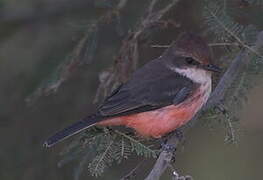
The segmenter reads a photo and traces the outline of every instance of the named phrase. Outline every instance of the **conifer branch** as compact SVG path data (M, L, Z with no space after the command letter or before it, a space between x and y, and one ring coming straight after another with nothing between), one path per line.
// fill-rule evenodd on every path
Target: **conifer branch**
M225 42L219 43L221 42L217 43L211 43L207 44L211 47L216 46L239 46L239 44L237 43L229 43Z
M134 150L136 151L137 155L143 155L148 156L150 155L151 156L154 158L158 157L157 156L157 152L154 150L153 150L149 147L145 145L139 141L126 134L121 132L117 130L114 130L115 133L119 135L124 137L125 138L130 141L133 147L133 151ZM136 146L146 150L144 153L141 152L135 147L134 146ZM148 153L145 153L146 152ZM149 152L149 155L148 154Z
M114 140L111 140L105 150L102 155L101 154L96 162L96 164L93 164L94 168L93 167L94 172L98 172L99 171L99 167L100 165L104 160L104 159L109 151L110 151L111 148L114 143Z
M217 23L232 37L243 47L247 48L247 49L255 54L260 57L263 58L263 56L256 51L252 48L249 46L244 42L232 31L219 19L216 13L216 12L211 11L211 9L207 8L206 8L207 10Z
M242 71L242 70L249 61L248 51L241 51L235 58L222 77L210 97L207 103L202 109L202 111L205 111L216 106L221 103L224 98L226 92L229 87L234 81L239 72ZM158 180L169 165L171 162L173 154L173 152L162 151L157 160L153 168L145 180ZM261 31L258 35L254 47L252 47L254 51L256 51L263 47L263 31ZM175 150L179 143L179 141L174 133L168 140L167 145L171 147ZM196 121L199 116L200 118L200 113L198 113L192 120L192 121Z
M215 105L222 102L224 98L224 96L226 92L231 85L233 83L237 76L242 70L249 62L249 55L248 57L249 52L247 51L241 51L234 59L229 67L220 80L208 101L208 102L203 109L206 110L207 110ZM254 46L251 48L255 51L258 51L263 45L263 31L261 31L258 35Z
M44 95L46 96L56 92L62 84L66 82L69 78L79 67L84 65L88 65L92 63L94 58L98 43L98 34L100 30L104 24L108 24L119 18L119 13L126 5L128 0L120 0L116 7L110 9L93 23L89 24L87 29L83 38L81 38L73 50L55 69L49 78L43 81L36 90L25 99L28 104L32 104L40 97Z
M239 46L239 44L237 43L231 43L223 42L219 42L217 43L210 43L207 45L212 47L215 46ZM168 48L171 46L169 45L162 45L154 44L156 45L151 45L152 48Z

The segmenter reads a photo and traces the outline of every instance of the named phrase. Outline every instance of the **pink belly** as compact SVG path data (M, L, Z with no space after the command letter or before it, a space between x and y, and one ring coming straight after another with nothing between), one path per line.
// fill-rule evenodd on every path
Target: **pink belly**
M203 103L199 99L194 103L190 103L186 105L171 105L157 110L145 112L140 113L131 115L108 119L97 124L102 126L123 125L134 129L141 135L147 137L152 137L159 138L164 135L172 131L188 122L195 114L201 107Z

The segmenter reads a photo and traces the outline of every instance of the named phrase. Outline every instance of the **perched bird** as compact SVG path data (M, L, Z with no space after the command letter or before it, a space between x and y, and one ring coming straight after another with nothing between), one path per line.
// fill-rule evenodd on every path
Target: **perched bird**
M207 101L211 92L212 80L211 81L212 72L220 72L219 68L211 63L211 56L209 48L206 42L200 37L192 33L183 33L161 56L149 62L133 73L130 79L110 94L98 108L97 112L56 133L45 141L44 146L49 147L66 138L92 126L116 126L123 125L135 129L138 134L147 137L159 138L185 124L194 116Z

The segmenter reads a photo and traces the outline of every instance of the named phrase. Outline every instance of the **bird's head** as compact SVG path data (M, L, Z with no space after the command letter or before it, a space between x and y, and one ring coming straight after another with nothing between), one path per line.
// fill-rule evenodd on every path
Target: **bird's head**
M210 50L207 43L206 43L204 39L197 35L192 33L182 33L178 38L175 43L171 48L173 55L175 55L176 59L173 63L175 63L177 67L183 68L187 68L191 67L192 68L203 69L207 71L218 72L222 71L221 70L221 69L214 65L213 66Z

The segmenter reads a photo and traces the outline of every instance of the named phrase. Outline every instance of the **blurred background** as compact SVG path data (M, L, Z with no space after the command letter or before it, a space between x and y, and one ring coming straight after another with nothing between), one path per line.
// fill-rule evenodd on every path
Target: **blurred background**
M122 29L116 33L115 26L108 24L101 30L93 63L81 66L70 76L68 80L59 87L56 93L40 97L32 103L27 103L26 99L31 96L42 83L48 80L58 65L66 59L91 24L104 14L112 6L111 1L70 0L0 0L0 121L0 136L1 140L0 153L0 179L5 180L72 180L76 161L59 168L57 164L60 159L59 153L63 147L68 144L69 140L49 149L44 149L41 144L49 135L93 111L97 105L92 103L99 84L98 74L111 65L121 45L123 37L139 20L149 2L128 1L126 7L122 9L122 16L126 18L121 25ZM248 95L247 103L239 113L240 121L240 135L238 144L228 144L224 142L225 132L222 126L218 124L208 127L205 123L200 122L186 134L186 141L182 148L177 151L176 167L182 175L190 174L196 180L235 180L262 179L263 125L262 115L263 97L262 93L263 89L262 81L257 81L258 86L253 87ZM202 4L198 1L185 0L178 3L167 16L175 21L179 26L159 30L152 38L152 44L168 44L175 40L180 32L187 31L202 33L205 28L202 22ZM141 159L134 157L107 170L103 177L96 179L119 179L127 174ZM142 63L159 56L163 51L162 47L157 49L150 46L141 46L139 62ZM248 7L241 16L234 17L239 21L253 23L259 28L263 29L263 23L254 19L259 16L253 9ZM147 160L147 165L140 170L141 175L136 178L141 180L151 167L155 160ZM81 179L93 179L85 169ZM171 179L169 170L162 179ZM221 53L215 50L214 54Z

